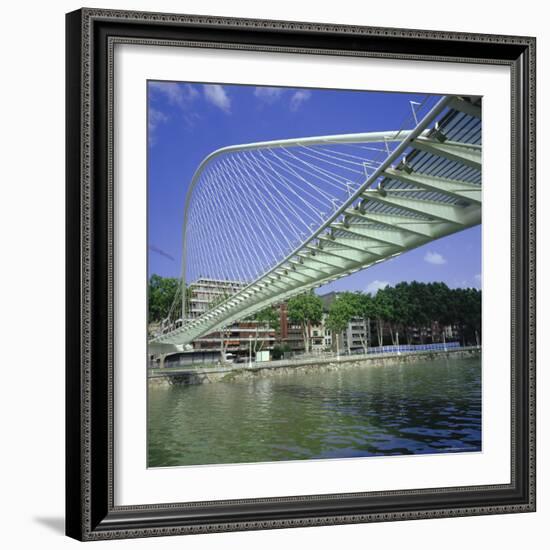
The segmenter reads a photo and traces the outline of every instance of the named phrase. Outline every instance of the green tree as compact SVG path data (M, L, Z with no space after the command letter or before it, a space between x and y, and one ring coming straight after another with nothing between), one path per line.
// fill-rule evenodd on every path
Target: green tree
M277 308L273 307L268 307L256 313L254 317L257 322L269 328L271 328L278 332L280 328L280 318L279 313Z
M283 344L278 344L273 347L272 358L274 360L280 360L284 355L284 353L287 353L291 351L291 350L290 346L286 343L281 343Z
M454 313L454 309L452 305L452 291L445 283L439 282L429 284L430 292L432 299L431 305L432 319L433 321L437 322L440 330L442 342L445 343L446 339L445 331L447 326L452 325L455 320ZM432 342L434 341L432 332Z
M262 338L259 342L259 328L262 327L268 329L273 329L277 334L280 329L280 322L279 313L277 309L273 307L269 307L260 311L255 314L253 320L256 321L256 325L254 345L253 349L254 353L261 351L265 343L265 338Z
M370 326L371 318L375 318L376 310L373 297L368 293L364 293L358 292L356 295L356 316L362 318L365 328L365 338L361 338L364 351L366 354L368 350L368 337L370 330Z
M359 302L357 294L349 292L345 292L341 294L331 303L327 319L327 326L332 332L333 336L336 340L337 351L339 352L340 346L340 340L342 333L346 328L350 320L357 315L358 311ZM350 351L350 343L348 338L348 354Z
M426 332L426 328L431 321L433 314L433 302L428 288L426 284L414 281L409 284L409 298L410 316L409 325L418 329L421 343L424 343L424 337Z
M471 341L479 346L481 342L482 316L482 291L472 288L467 290L469 290L468 297L469 307L468 309L469 313L467 319L467 324L470 329L473 338Z
M461 340L463 345L472 344L478 344L481 333L481 291L471 288L460 288L453 290L453 305L455 321L459 328Z
M394 287L386 289L390 295L392 308L391 309L391 332L392 342L395 346L398 342L398 334L400 333L403 337L402 342L406 339L410 342L410 335L408 329L409 324L414 314L410 300L410 293L408 283L400 283Z
M148 291L148 302L149 322L160 322L166 319L170 316L178 316L181 310L177 307L172 308L180 290L180 279L176 278L167 278L154 274L149 278Z
M288 317L292 322L299 323L302 329L305 349L306 354L310 351L310 342L311 338L310 333L311 324L318 324L322 318L322 300L316 295L311 292L308 292L289 299L287 305Z
M384 326L386 322L391 322L395 317L394 305L395 301L390 287L385 287L385 288L378 290L373 301L374 308L373 308L376 320L377 333L379 346L383 346L384 332Z

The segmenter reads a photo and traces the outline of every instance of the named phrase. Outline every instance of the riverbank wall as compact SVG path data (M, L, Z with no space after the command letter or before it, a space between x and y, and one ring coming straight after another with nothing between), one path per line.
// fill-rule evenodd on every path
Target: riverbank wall
M472 357L480 357L482 348L476 347L465 347L446 351L417 351L413 352L357 355L334 357L320 357L301 359L273 361L248 365L218 365L190 368L160 368L148 370L148 381L149 387L160 387L168 385L194 385L208 383L238 381L263 376L287 375L293 373L315 373L332 371L344 368L356 368L369 366L376 367L411 364L445 358L451 360Z

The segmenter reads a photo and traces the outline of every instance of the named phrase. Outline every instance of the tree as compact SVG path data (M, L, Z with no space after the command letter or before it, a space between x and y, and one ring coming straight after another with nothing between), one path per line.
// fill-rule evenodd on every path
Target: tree
M268 328L271 328L278 332L280 328L280 321L278 309L274 307L268 307L256 313L254 317L257 322L264 325Z
M467 323L473 333L473 341L478 347L481 341L482 301L482 297L481 290L470 288L468 291L468 300L469 306L468 310Z
M289 299L287 306L288 318L292 321L301 325L304 341L305 351L307 354L310 350L310 332L311 324L318 324L322 318L322 311L323 307L322 300L316 295L311 292L308 292Z
M273 349L272 356L273 360L280 360L284 355L286 353L290 352L291 350L290 346L286 343L281 343L283 344L278 344L273 347Z
M445 330L447 326L452 325L455 320L455 316L454 309L452 305L452 294L453 292L445 283L440 282L436 283L429 283L430 291L432 298L432 320L436 322L439 326L443 343L445 344L446 338ZM433 341L433 332L432 334L432 343Z
M455 321L459 328L461 338L463 345L476 343L478 345L481 328L481 291L471 288L453 289L453 301Z
M408 289L409 315L409 326L418 328L421 343L423 343L427 325L431 322L433 311L433 302L427 285L413 280L409 285Z
M331 303L327 319L327 327L332 331L333 335L336 339L337 351L339 352L340 347L339 342L342 333L348 325L349 321L355 316L357 315L359 302L357 295L350 292L345 292L341 294ZM351 351L349 338L348 340L348 353Z
M376 320L377 333L379 346L383 346L383 334L384 324L392 320L395 314L394 309L394 299L390 290L390 286L385 288L378 290L373 301L374 308L373 308Z
M280 328L280 322L278 310L273 307L268 307L258 312L254 315L254 319L256 322L256 327L254 345L253 351L255 353L261 350L265 342L265 338L261 339L260 345L258 347L259 327L262 326L267 329L272 329L276 332L278 332Z
M402 321L405 319L410 319L412 315L411 306L406 289L397 287L386 287L383 292L387 303L386 307L387 315L386 319L390 335L392 345L397 345L397 335L399 331L406 336L406 324Z
M358 292L356 295L356 316L362 318L365 328L366 335L364 339L361 338L364 351L367 354L368 346L368 335L370 331L370 320L375 317L375 312L376 312L374 300L370 294Z
M180 279L176 278L167 278L154 274L149 278L148 291L148 300L149 322L160 322L168 318L170 313L179 315L179 308L172 308L180 289Z

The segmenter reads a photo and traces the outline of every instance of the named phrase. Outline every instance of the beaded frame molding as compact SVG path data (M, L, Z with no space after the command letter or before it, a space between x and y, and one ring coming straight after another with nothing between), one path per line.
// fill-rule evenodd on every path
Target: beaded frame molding
M326 525L535 511L535 38L529 37L490 35L278 21L92 9L83 9L67 14L66 40L67 160L66 193L67 212L66 485L66 534L80 540L93 540ZM512 310L511 483L504 485L478 486L204 502L158 503L115 507L113 493L113 308L113 51L116 43L238 49L257 51L507 65L511 72L511 132Z

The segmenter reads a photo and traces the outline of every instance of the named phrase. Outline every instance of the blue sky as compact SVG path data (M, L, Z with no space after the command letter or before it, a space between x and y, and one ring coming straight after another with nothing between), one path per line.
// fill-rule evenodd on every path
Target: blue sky
M411 116L409 101L420 101L424 97L413 94L284 88L273 88L233 85L203 85L195 83L148 82L148 218L149 274L180 277L181 234L185 194L194 172L203 158L222 146L286 138L400 129L404 119ZM330 290L354 290L373 291L382 286L403 281L443 281L452 287L481 287L481 226L439 240L320 288L321 294Z

